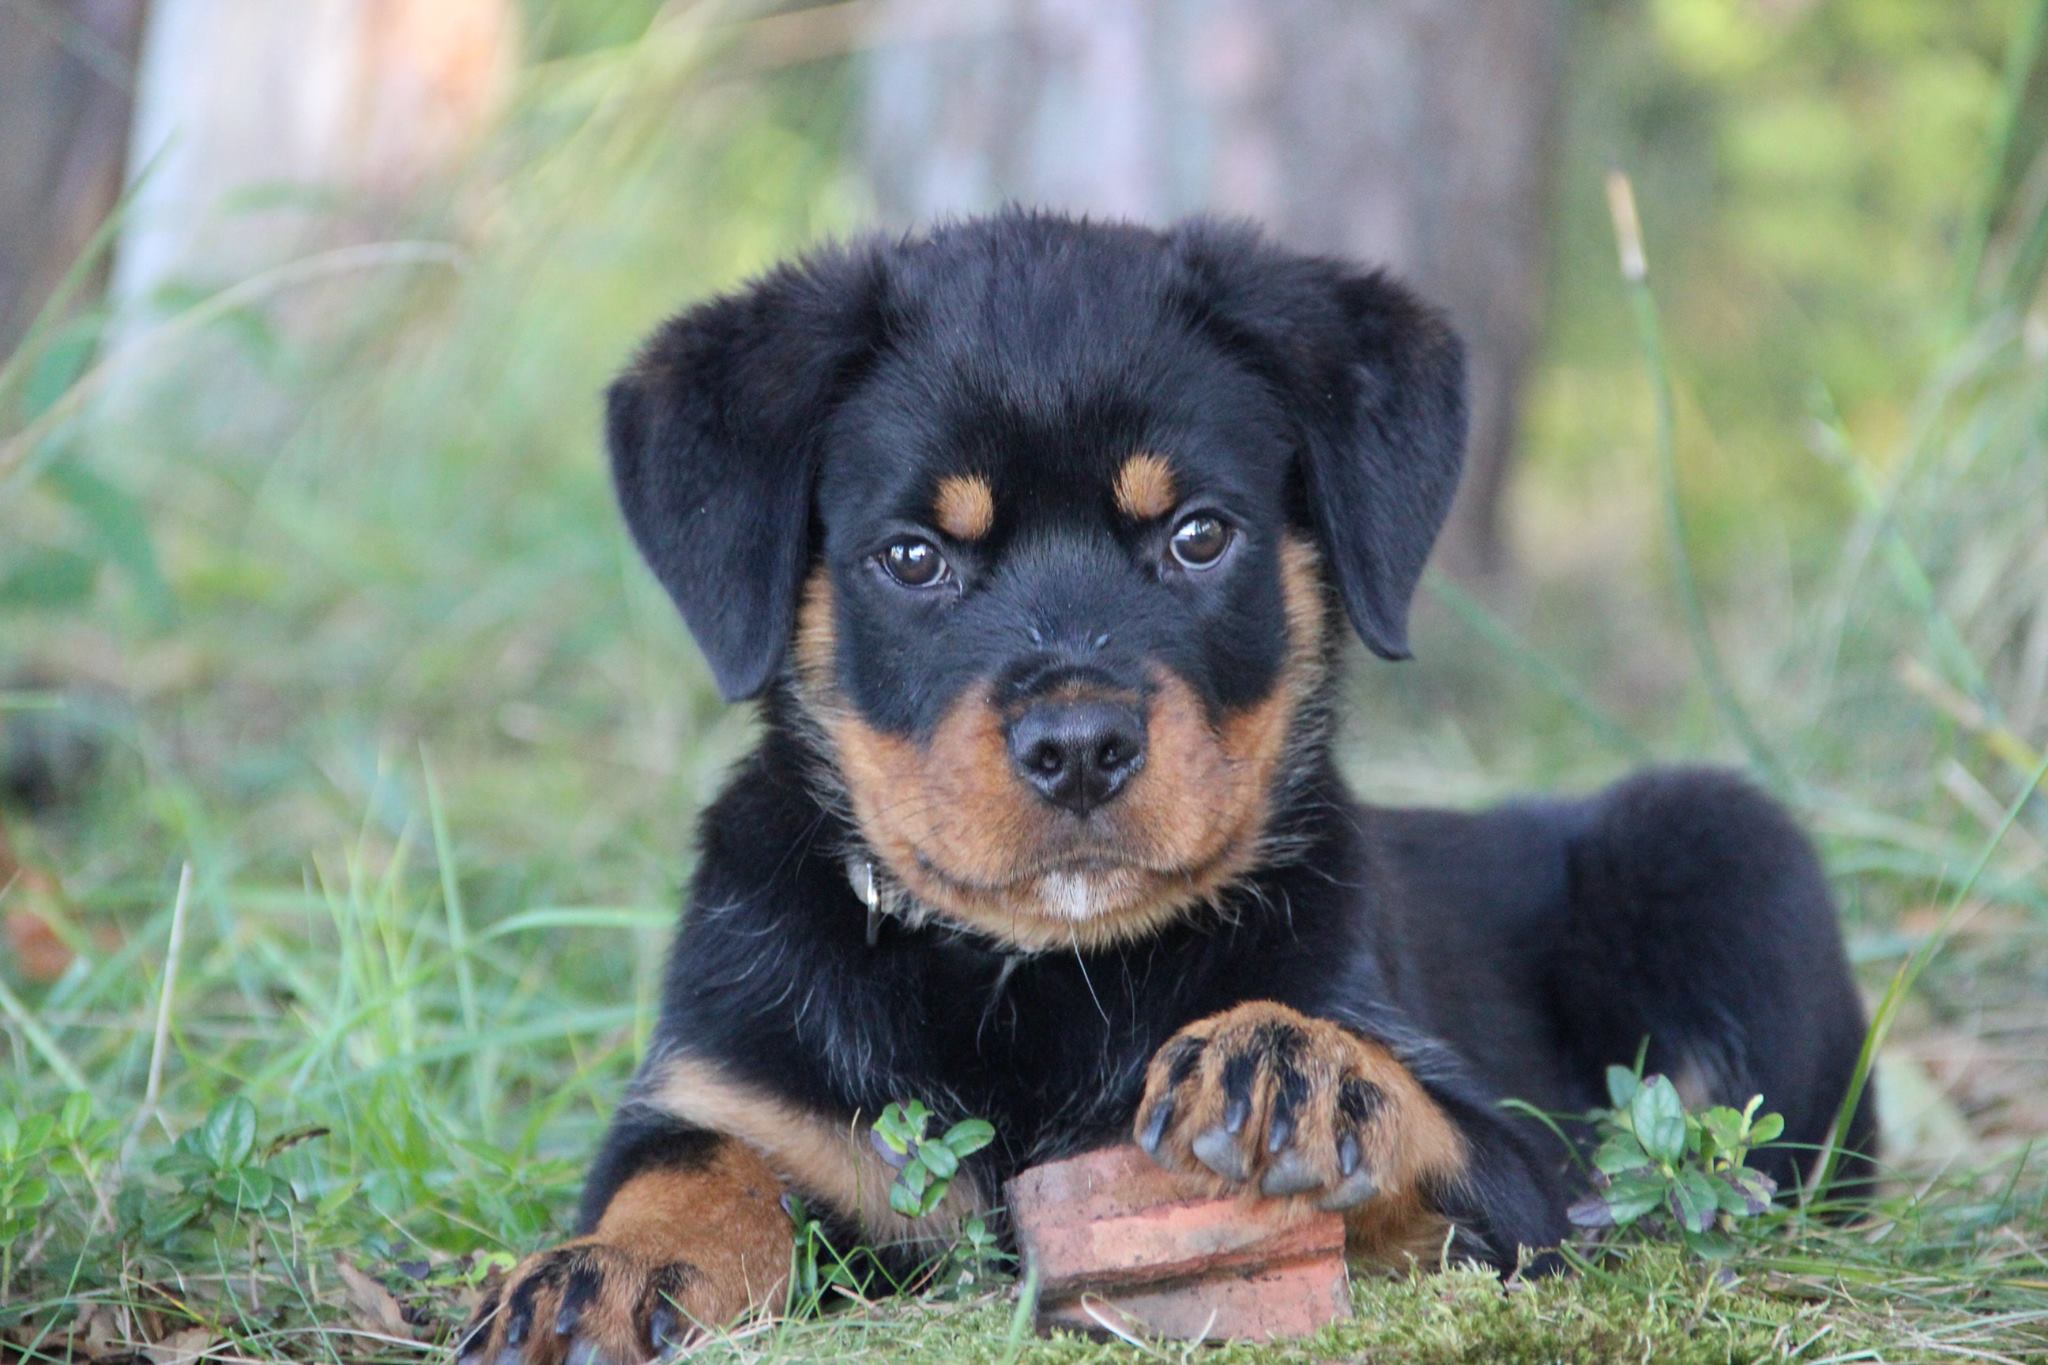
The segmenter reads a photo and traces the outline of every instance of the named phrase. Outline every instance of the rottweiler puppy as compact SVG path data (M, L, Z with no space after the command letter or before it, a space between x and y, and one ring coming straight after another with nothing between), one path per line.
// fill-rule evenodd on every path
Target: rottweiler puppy
M1693 1103L1767 1097L1796 1145L1826 1142L1865 1031L1827 887L1810 846L1784 813L1737 778L1710 771L1652 771L1588 799L1521 802L1478 813L1372 808L1348 793L1330 753L1330 711L1348 625L1380 659L1407 657L1409 603L1458 480L1465 421L1461 347L1441 316L1385 275L1277 249L1249 229L1197 220L1163 231L1015 212L819 252L670 320L608 392L608 443L625 520L731 699L759 698L762 737L709 810L652 1046L588 1175L576 1239L519 1265L462 1341L465 1359L634 1360L749 1309L780 1306L791 1258L790 1192L864 1244L945 1238L1023 1165L1123 1140L1231 1190L1345 1210L1355 1253L1381 1258L1444 1245L1506 1273L1552 1267L1575 1177L1562 1143L1500 1101L1578 1112L1601 1102L1603 1067L1646 1055ZM999 1132L923 1221L896 1215L868 1128L885 1104L913 1098ZM1765 1169L1788 1187L1805 1163L1792 1148L1766 1154ZM1864 1154L1875 1137L1867 1103L1841 1142Z

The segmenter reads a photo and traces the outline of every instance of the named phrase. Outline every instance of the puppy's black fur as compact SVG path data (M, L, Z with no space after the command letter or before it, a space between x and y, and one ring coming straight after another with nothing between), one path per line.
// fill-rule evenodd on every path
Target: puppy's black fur
M1161 232L1016 213L821 253L683 315L659 331L609 396L608 437L626 520L731 698L760 697L765 733L702 821L700 866L670 965L655 1049L588 1178L580 1240L523 1266L465 1348L551 1360L576 1345L621 1356L665 1341L679 1320L777 1303L778 1188L789 1187L868 1241L902 1236L865 1187L863 1127L890 1101L921 1097L949 1117L986 1116L1000 1136L961 1182L986 1205L1022 1165L1135 1136L1166 1163L1349 1209L1361 1251L1390 1251L1391 1209L1451 1222L1461 1251L1502 1269L1548 1264L1575 1181L1556 1139L1499 1105L1509 1095L1558 1112L1600 1103L1603 1068L1638 1053L1701 1100L1764 1099L1786 1115L1788 1144L1825 1142L1864 1032L1825 883L1806 841L1780 810L1734 777L1707 771L1651 772L1587 800L1531 801L1476 814L1359 806L1333 768L1324 725L1344 622L1385 659L1408 654L1407 606L1455 487L1464 428L1460 348L1438 315L1386 277L1274 249L1248 231L1199 221ZM1806 1153L1792 1145L1763 1156L1781 1186L1799 1179ZM1842 1139L1860 1154L1875 1141L1868 1103Z

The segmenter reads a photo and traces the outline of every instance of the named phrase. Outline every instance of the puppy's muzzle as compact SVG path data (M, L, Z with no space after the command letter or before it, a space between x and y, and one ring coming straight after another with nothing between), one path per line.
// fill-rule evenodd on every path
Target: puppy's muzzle
M1118 701L1091 699L1047 699L1030 704L1009 726L1008 746L1016 771L1046 802L1080 816L1116 798L1143 766L1146 752L1146 728L1143 715L1132 705Z

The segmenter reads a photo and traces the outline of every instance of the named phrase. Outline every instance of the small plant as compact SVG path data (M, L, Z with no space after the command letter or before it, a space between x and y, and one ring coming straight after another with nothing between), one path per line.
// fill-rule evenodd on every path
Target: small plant
M800 1196L790 1192L783 1197L783 1206L794 1224L794 1253L788 1305L791 1315L811 1315L821 1310L828 1295L839 1294L854 1298L866 1297L872 1276L857 1269L858 1251L850 1257L832 1244L823 1223Z
M174 1189L131 1201L129 1212L147 1242L163 1244L185 1228L206 1218L283 1218L297 1197L290 1183L267 1164L285 1147L318 1131L289 1134L258 1150L256 1109L239 1094L217 1102L200 1125L180 1135L170 1151L153 1165L156 1172L173 1182Z
M993 1276L1011 1273L1016 1257L1003 1250L996 1236L979 1214L969 1216L962 1222L959 1237L934 1267L932 1279L935 1287L946 1295L961 1296L982 1291Z
M891 1208L908 1219L927 1215L939 1204L964 1158L989 1145L996 1132L987 1121L972 1118L960 1121L936 1138L925 1135L933 1115L923 1103L913 1100L906 1104L892 1103L885 1108L871 1132L876 1151L898 1172L889 1194Z
M93 1121L90 1095L77 1091L66 1098L55 1117L47 1114L20 1118L10 1110L0 1109L0 1296L4 1296L13 1277L17 1249L32 1244L30 1239L44 1226L44 1213L60 1181L67 1177L82 1177L105 1209L98 1175L113 1150L119 1124L112 1120Z
M1741 1111L1720 1105L1697 1115L1687 1113L1673 1083L1661 1075L1642 1077L1626 1067L1608 1067L1607 1082L1612 1108L1590 1116L1601 1139L1593 1155L1595 1192L1570 1207L1570 1221L1583 1228L1632 1227L1666 1215L1690 1242L1705 1237L1713 1230L1731 1231L1739 1220L1757 1217L1769 1211L1777 1186L1769 1176L1744 1164L1751 1150L1780 1136L1785 1123L1778 1113L1758 1113L1763 1097L1755 1095Z

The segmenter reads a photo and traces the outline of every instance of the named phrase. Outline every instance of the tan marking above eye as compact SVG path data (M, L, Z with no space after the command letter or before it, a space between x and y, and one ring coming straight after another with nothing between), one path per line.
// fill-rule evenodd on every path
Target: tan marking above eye
M940 481L934 500L933 511L935 524L949 536L962 541L977 540L988 534L994 523L995 512L991 486L981 475L949 475Z
M1170 466L1164 457L1153 453L1139 453L1126 460L1115 477L1113 491L1117 506L1126 516L1139 521L1155 520L1171 513L1178 500L1176 483Z

